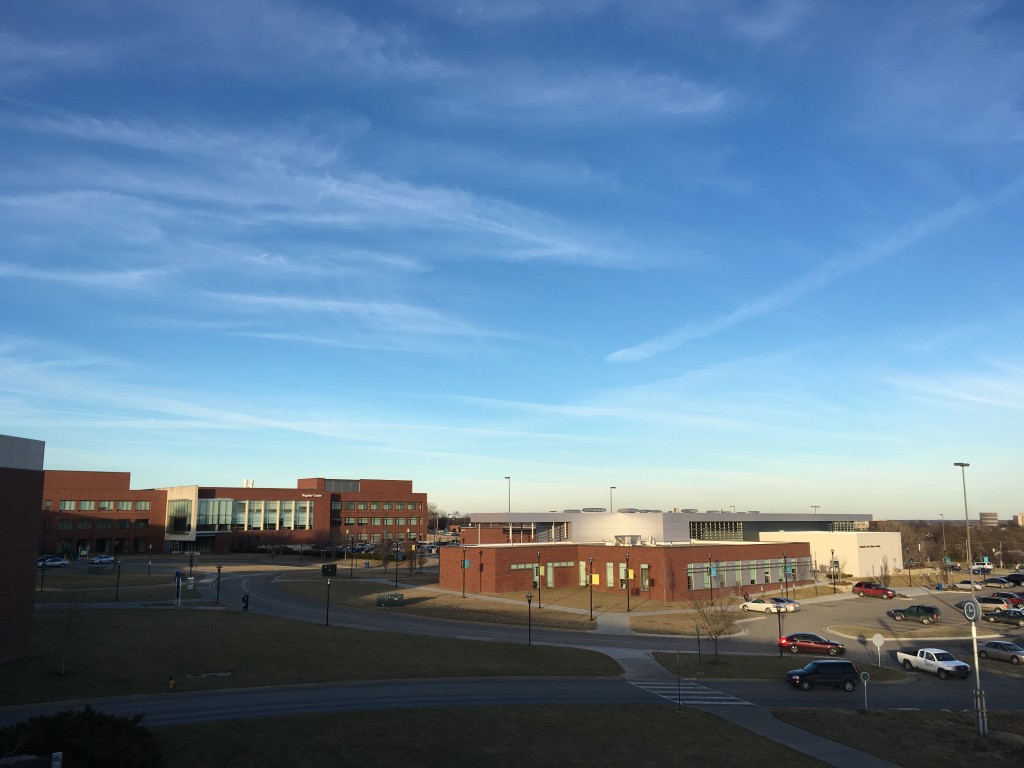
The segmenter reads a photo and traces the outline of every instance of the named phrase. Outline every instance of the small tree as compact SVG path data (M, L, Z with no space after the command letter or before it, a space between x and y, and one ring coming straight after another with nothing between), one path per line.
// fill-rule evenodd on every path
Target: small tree
M690 609L697 615L697 625L702 632L714 642L715 663L719 662L718 651L718 638L733 629L734 623L730 606L724 602L716 602L711 598L694 598L688 601Z
M880 565L879 582L886 587L890 586L892 576L890 563L887 555L883 555L882 560Z

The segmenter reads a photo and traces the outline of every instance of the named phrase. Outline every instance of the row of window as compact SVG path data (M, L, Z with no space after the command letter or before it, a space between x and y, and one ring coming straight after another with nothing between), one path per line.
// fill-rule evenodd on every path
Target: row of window
M75 520L67 519L61 519L57 521L57 530L69 530L77 528L79 530L90 530L94 528L101 530L111 529L116 526L117 529L127 529L133 527L132 522L135 529L144 529L149 527L149 519L137 519L133 521L126 519L121 519L114 521L106 519L79 518Z
M365 510L402 511L404 510L413 511L422 509L422 502L394 502L386 501L382 502L378 501L344 501L344 510ZM331 511L342 511L342 501L332 501L331 506Z
M78 511L129 511L151 511L151 504L150 500L124 501L102 500L98 501L92 500L59 500L59 510L71 512ZM45 503L45 511L51 511L51 500L47 499Z
M347 516L344 519L344 526L365 526L367 525L388 527L393 526L417 526L422 524L422 518L418 517L361 517ZM341 517L332 517L332 525L339 526L343 523Z

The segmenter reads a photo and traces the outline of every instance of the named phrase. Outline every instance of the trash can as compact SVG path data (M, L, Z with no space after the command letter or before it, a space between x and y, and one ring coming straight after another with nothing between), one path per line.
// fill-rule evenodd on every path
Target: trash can
M388 607L404 605L404 594L400 593L386 593L382 594L378 594L376 602L377 607Z
M944 587L942 582L938 582L936 586L937 591L943 591Z
M322 577L326 577L335 576L337 573L337 563L330 563L328 564L322 564L321 569L321 573Z

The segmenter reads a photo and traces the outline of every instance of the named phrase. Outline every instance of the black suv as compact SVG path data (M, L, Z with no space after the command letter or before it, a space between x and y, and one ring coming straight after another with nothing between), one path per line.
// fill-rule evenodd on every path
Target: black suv
M926 625L940 620L941 616L940 610L936 606L922 605L910 605L901 609L895 609L887 611L887 615L897 621L908 620L918 621Z
M847 691L853 691L856 686L859 674L853 663L849 661L831 660L812 661L801 669L786 672L786 681L792 685L808 692L816 685L840 687Z

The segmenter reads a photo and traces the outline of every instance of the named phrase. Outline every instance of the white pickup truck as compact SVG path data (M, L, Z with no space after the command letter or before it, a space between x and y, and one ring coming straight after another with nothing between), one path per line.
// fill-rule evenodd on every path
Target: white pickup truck
M943 680L949 677L958 677L965 680L970 674L970 666L958 660L951 654L944 650L936 648L923 648L914 653L897 652L896 656L897 662L902 664L905 669L909 671L916 669L933 673Z

